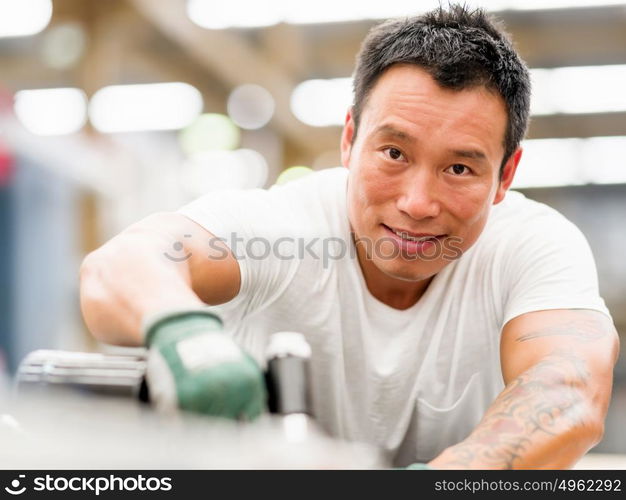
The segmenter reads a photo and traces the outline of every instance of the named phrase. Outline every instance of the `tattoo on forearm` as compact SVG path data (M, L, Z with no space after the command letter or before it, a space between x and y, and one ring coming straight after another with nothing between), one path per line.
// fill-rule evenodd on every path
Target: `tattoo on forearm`
M453 466L470 467L473 463L479 463L486 467L504 468L513 468L519 461L533 446L538 435L543 434L554 436L575 428L587 425L585 409L585 400L581 391L588 382L590 377L583 360L573 354L565 352L556 352L514 380L499 396L471 436L461 443L447 450L447 464Z
M599 323L596 319L577 319L577 320L562 324L542 328L528 333L517 338L518 343L538 338L553 336L570 336L575 338L584 342L592 342L609 335L609 331L604 324Z

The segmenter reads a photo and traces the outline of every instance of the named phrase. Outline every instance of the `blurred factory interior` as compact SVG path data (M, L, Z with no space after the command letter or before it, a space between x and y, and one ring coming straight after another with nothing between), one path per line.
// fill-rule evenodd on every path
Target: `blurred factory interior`
M385 17L419 13L439 3L430 1L340 2L290 2L279 0L4 0L0 2L0 346L0 373L11 374L26 353L39 348L97 350L80 318L78 295L78 269L83 256L131 223L155 211L173 210L209 190L226 187L243 189L270 186L291 166L317 170L339 165L339 140L342 121L350 101L350 78L358 48L368 29ZM597 261L601 291L623 339L626 332L626 225L626 2L571 0L487 0L469 3L487 7L503 20L532 71L534 88L531 124L515 188L561 211L585 232ZM595 450L607 453L626 453L626 360L623 353L615 373L614 395L604 440ZM296 167L281 176L284 180L308 170Z

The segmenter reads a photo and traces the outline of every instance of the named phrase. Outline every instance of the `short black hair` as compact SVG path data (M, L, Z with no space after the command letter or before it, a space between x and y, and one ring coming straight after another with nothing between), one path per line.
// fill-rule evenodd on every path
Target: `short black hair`
M353 80L354 92L353 115L356 136L361 115L368 96L379 78L393 64L415 64L425 69L441 87L460 90L477 86L483 86L501 95L507 107L508 119L504 142L505 152L500 172L511 155L518 147L525 135L528 123L530 100L530 80L528 68L515 50L509 37L501 24L481 9L470 9L464 5L454 4L445 9L441 6L423 15L389 20L372 28L363 42L358 55Z

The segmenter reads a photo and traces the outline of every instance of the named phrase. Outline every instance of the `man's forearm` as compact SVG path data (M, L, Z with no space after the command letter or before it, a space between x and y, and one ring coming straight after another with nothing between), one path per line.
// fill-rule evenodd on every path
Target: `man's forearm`
M573 354L562 352L551 355L529 369L508 385L495 401L471 435L462 442L447 449L429 464L436 468L495 468L499 469L516 468L569 468L601 438L603 417L592 404L592 395L588 394L589 375L582 359Z

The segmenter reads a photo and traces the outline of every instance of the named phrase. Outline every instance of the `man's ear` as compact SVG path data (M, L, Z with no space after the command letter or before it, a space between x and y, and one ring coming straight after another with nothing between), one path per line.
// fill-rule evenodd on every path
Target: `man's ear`
M343 166L348 168L352 149L352 142L354 138L355 128L352 112L352 106L347 111L344 126L342 131L340 147L341 151L341 161Z
M494 205L500 203L504 198L513 181L517 168L522 156L522 148L518 148L509 158L504 166L495 197L493 203Z

